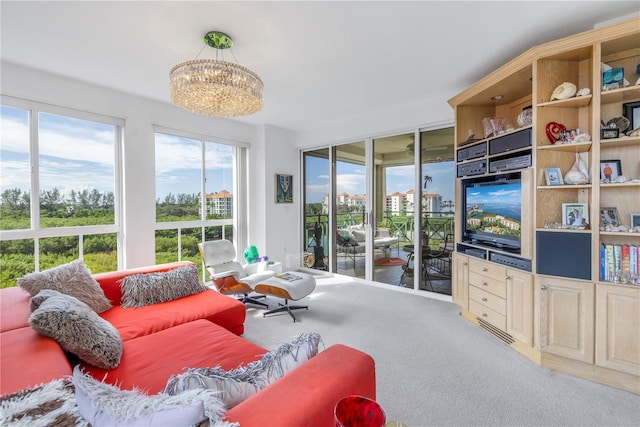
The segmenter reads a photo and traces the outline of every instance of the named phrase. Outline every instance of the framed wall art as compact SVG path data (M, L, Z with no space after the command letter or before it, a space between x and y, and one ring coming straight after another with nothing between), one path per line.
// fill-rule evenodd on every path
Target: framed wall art
M275 196L275 203L293 203L293 175L277 174L275 176L275 183L276 187Z

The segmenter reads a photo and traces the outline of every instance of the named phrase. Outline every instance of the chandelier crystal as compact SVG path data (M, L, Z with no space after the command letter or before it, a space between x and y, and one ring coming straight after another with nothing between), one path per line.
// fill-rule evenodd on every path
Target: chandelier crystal
M259 112L263 106L263 82L257 74L245 67L222 60L195 59L177 65L170 70L170 98L174 104L188 111L208 116L227 117L234 117L250 115ZM205 43L216 49L226 49L231 47L233 43L229 36L220 32L209 32L204 38Z

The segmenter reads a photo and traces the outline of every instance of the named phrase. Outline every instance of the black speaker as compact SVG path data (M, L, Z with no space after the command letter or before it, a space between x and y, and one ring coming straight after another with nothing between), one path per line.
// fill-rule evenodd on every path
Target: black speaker
M489 141L489 155L492 155L500 153L507 152L530 146L531 146L531 127L523 130L502 136Z
M591 235L587 233L555 232L537 231L537 236L536 257L537 273L541 274L581 279L591 280Z

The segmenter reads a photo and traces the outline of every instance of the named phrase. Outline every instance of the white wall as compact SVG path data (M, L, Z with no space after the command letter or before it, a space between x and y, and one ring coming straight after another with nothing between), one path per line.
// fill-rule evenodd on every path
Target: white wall
M157 125L204 134L224 139L255 144L257 134L255 126L228 120L200 116L183 111L172 105L153 101L36 70L2 62L0 68L2 79L1 92L5 95L125 119L123 158L123 189L125 210L123 219L124 241L123 268L154 264L155 260L154 242L155 202L155 170L153 125Z

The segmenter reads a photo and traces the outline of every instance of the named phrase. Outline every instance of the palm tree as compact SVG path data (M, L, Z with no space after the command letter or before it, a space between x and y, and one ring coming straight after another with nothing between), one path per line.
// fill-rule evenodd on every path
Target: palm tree
M432 182L432 177L428 175L426 175L424 176L424 180L423 187L425 191L427 188L427 184L431 182ZM426 191L425 192L426 194Z

